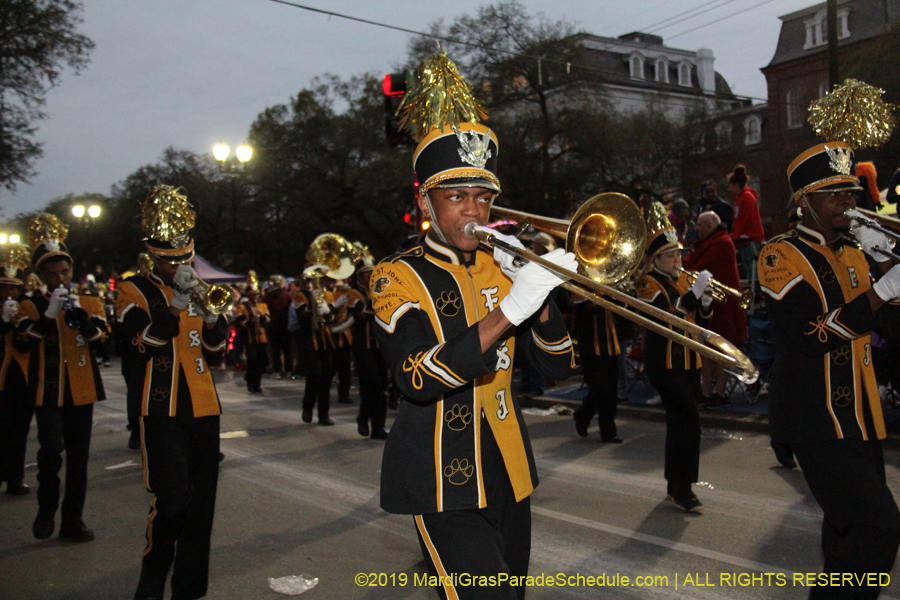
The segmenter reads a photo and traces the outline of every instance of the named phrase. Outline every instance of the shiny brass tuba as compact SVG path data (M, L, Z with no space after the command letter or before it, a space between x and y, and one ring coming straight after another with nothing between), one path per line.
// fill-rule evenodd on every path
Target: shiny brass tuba
M528 223L535 228L566 239L566 249L575 254L579 264L577 272L564 269L538 255L506 243L489 232L476 230L473 222L465 227L466 234L477 238L486 245L500 247L520 259L537 263L568 280L560 286L606 309L697 352L705 357L722 364L744 383L753 383L759 375L753 363L731 343L721 336L613 288L615 284L627 277L640 263L646 241L646 228L639 208L629 197L615 193L604 193L589 199L576 213L571 221L542 217L500 207L492 207L491 214L523 224ZM656 320L682 330L684 334L673 331ZM635 310L652 316L655 320L636 314Z
M354 273L354 255L353 244L341 235L330 233L325 233L316 237L311 244L306 253L306 261L308 265L303 272L304 278L308 279L317 305L325 304L322 282L322 277L327 277L337 280L345 279ZM324 322L317 310L312 310L312 318L313 328L318 331L323 327Z

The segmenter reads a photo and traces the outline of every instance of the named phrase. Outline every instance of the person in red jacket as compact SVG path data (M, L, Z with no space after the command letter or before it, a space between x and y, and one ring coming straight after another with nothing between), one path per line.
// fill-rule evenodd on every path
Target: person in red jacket
M733 197L734 220L731 233L731 237L737 250L738 260L743 269L744 278L750 278L756 266L756 259L759 253L760 243L764 242L765 238L757 201L757 191L747 185L749 178L744 165L737 165L728 178L728 185L727 190Z
M697 271L708 270L716 281L735 289L740 289L740 284L734 244L716 212L709 211L699 215L697 225L698 239L692 244L683 260L684 269ZM745 312L740 307L738 297L728 295L725 303L717 305L709 324L709 328L739 347L748 339L748 332ZM728 404L724 394L728 374L719 364L712 361L704 361L702 365L702 392L707 408ZM714 379L716 384L714 394L711 390Z

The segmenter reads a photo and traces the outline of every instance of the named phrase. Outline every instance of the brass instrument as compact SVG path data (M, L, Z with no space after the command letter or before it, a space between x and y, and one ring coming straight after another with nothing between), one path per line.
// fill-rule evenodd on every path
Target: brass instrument
M70 295L67 295L64 300L62 308L64 315L64 319L67 326L80 330L85 325L89 318L88 314L84 309L79 306L76 306Z
M723 303L727 300L726 296L730 295L739 298L739 304L741 308L746 310L750 305L753 296L751 290L746 290L742 292L724 284L710 277L707 289L705 293L709 294L716 302ZM694 271L689 271L682 268L677 269L686 275L688 281L692 286L700 272Z
M473 222L465 227L466 234L475 237L489 246L497 246L524 260L535 262L568 280L560 286L648 329L725 366L744 383L754 383L759 375L753 363L731 343L717 334L610 287L632 272L640 262L646 240L646 229L640 210L630 198L621 194L604 193L588 200L568 224L563 220L546 218L494 206L491 211L501 218L529 223L536 228L567 239L566 249L575 254L579 264L577 272L564 269L533 253L504 242L488 231L477 231ZM684 331L684 335L618 304L613 300Z
M221 315L231 310L235 304L235 296L230 287L219 284L212 284L198 278L198 285L189 290L193 302L200 310L208 315Z
M325 303L323 288L321 280L324 276L337 280L347 279L355 271L353 256L353 244L338 234L326 233L318 236L314 239L306 254L306 261L311 264L303 270L303 275L309 282L318 307ZM313 309L311 318L314 330L318 331L323 327L324 321L317 309Z
M896 260L900 260L900 255L892 251L896 240L900 239L900 219L879 214L879 213L859 208L844 211L844 216L856 220L862 225L876 230L891 238L889 248L885 248L875 247L875 250L890 256Z

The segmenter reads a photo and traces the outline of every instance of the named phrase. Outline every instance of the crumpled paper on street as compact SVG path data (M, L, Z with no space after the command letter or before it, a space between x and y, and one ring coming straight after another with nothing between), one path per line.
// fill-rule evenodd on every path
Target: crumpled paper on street
M561 404L556 404L551 407L546 409L530 408L522 409L523 414L527 414L541 416L550 416L557 415L570 416L573 414L573 410L569 407Z
M274 591L282 594L295 596L315 587L319 582L318 578L304 574L297 576L286 576L278 578L268 578L269 587Z

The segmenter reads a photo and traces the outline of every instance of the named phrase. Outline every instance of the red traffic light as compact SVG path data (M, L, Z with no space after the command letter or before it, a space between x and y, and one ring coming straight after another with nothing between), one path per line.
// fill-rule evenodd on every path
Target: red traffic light
M386 74L383 80L383 89L386 96L402 97L407 92L407 83L405 73L393 73L391 74Z
M408 211L406 214L405 212L403 219L406 224L409 225L412 223L412 216Z

